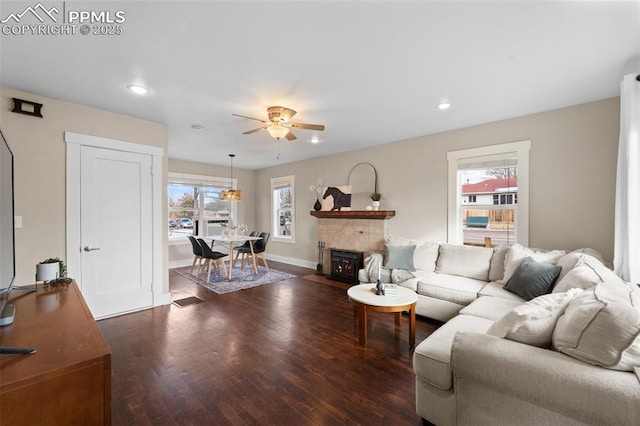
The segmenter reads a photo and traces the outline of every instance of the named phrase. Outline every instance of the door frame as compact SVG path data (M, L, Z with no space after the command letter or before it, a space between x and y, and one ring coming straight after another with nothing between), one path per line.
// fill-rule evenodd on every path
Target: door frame
M68 272L70 276L81 277L81 263L82 247L80 222L81 174L81 146L87 146L133 153L150 155L152 159L152 255L152 277L153 307L164 305L171 303L171 296L169 292L164 293L163 248L163 232L165 228L163 224L163 162L164 150L158 147L65 131L64 138L66 145L66 255ZM77 284L82 292L82 283L78 277Z

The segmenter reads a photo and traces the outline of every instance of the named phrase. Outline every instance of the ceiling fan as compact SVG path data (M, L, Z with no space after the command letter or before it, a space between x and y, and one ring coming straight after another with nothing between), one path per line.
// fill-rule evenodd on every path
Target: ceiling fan
M292 128L322 131L326 130L324 125L299 123L289 122L289 121L296 113L296 111L285 107L277 106L274 106L267 108L268 120L264 120L233 113L232 115L262 122L264 126L242 133L245 134L252 134L265 129L270 135L276 139L280 139L283 137L291 141L297 139L295 135L291 131Z

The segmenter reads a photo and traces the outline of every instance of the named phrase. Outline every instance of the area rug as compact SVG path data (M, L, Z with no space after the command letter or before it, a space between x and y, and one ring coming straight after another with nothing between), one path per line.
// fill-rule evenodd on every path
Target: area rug
M211 273L210 282L206 283L206 270L199 278L190 273L191 267L176 268L175 270L178 274L187 278L201 285L218 294L223 294L235 291L242 290L296 277L297 276L276 270L271 268L268 270L262 266L258 266L258 273L256 274L251 266L246 266L243 272L238 265L232 269L232 278L229 282L225 276L220 276L216 275L213 269Z

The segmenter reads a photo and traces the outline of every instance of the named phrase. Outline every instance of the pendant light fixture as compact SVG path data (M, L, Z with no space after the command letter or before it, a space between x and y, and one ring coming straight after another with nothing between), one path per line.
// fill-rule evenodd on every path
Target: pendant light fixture
M228 154L231 159L231 166L230 170L231 172L231 176L230 189L223 191L222 195L222 199L226 201L241 201L242 199L241 190L237 189L233 189L233 159L235 156L235 154Z

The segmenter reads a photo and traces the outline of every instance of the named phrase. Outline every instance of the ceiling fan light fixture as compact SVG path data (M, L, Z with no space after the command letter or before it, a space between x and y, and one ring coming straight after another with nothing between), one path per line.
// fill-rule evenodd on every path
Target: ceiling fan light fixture
M268 133L274 138L276 139L280 139L286 136L289 132L289 128L286 127L281 125L281 124L277 122L267 128Z

